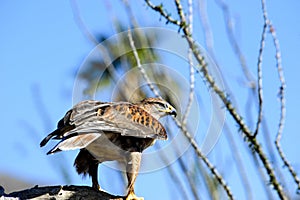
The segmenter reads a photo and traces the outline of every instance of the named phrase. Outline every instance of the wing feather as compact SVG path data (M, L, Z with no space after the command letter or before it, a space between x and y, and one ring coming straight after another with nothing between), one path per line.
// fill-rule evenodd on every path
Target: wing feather
M112 103L106 103L92 100L88 100L79 103L66 113L64 117L59 122L56 130L48 135L41 143L42 147L52 138L61 140L55 147L47 153L53 153L62 150L66 150L84 148L96 139L107 132L118 134L125 136L130 136L142 138L167 139L166 131L161 123L150 114L136 105L124 102Z
M86 133L88 134L75 135L72 137L66 138L60 141L55 147L50 150L47 154L51 154L60 151L71 150L84 148L86 147L95 140L101 136L101 134L95 133Z

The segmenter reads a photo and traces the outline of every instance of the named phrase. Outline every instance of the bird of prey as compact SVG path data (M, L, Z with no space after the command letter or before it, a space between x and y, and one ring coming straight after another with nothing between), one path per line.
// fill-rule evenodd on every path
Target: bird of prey
M57 129L51 133L41 141L40 146L44 146L51 138L60 140L57 145L52 148L47 154L52 154L61 151L81 149L75 160L74 165L78 174L89 175L92 179L92 187L98 190L100 189L97 177L98 173L98 165L105 161L117 161L125 164L128 183L128 191L126 196L126 200L133 199L143 199L136 196L134 192L134 184L138 173L141 160L141 155L143 150L154 144L156 139L167 140L167 135L165 129L162 124L157 120L162 117L168 115L174 115L176 118L176 109L164 100L160 98L147 98L137 103L121 102L103 102L92 100L86 100L79 103L69 110L62 119L58 122Z

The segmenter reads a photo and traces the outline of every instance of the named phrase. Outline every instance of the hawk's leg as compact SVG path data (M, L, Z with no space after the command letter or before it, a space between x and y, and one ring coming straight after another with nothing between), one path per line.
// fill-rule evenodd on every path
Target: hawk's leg
M82 174L84 175L89 174L89 175L92 179L92 187L97 190L100 190L100 186L98 182L98 168L99 162L85 149L81 149L75 160L74 165L76 168L76 172L77 170L78 174Z
M138 174L139 169L141 160L141 155L143 155L139 152L129 152L126 168L128 183L128 192L126 198L126 200L141 200L145 199L141 197L137 197L134 192L134 184L136 180L136 178Z
M98 163L95 162L93 163L89 166L89 170L88 172L92 179L92 187L97 190L100 190L100 186L98 182Z

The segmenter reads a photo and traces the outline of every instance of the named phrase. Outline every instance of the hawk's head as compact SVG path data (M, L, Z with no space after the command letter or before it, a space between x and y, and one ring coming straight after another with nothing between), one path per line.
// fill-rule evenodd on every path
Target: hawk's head
M167 115L172 115L176 117L177 113L175 108L167 102L164 100L160 98L147 98L143 100L137 104L157 119Z

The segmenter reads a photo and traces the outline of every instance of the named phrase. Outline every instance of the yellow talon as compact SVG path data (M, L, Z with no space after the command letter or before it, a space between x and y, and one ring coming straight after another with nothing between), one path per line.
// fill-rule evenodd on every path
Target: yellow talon
M142 197L138 197L133 193L129 193L126 198L126 200L144 200L144 198Z

